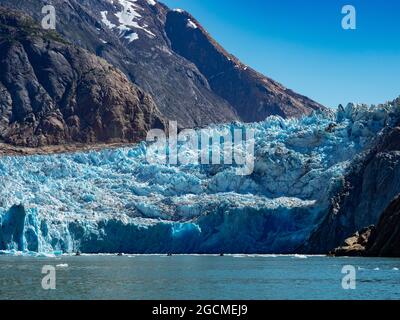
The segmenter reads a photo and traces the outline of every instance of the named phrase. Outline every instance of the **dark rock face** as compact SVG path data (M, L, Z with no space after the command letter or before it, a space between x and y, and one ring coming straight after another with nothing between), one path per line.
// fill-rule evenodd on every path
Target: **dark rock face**
M328 213L307 242L301 249L301 251L313 253L326 253L337 247L350 235L361 229L371 225L376 225L382 213L395 196L400 193L400 128L399 123L393 129L388 128L385 133L378 137L373 148L354 161L344 180L343 185L332 199L331 207ZM399 99L394 102L400 107L400 101Z
M0 9L0 141L14 145L34 147L48 145L66 144L76 142L86 143L135 142L145 137L147 131L153 127L163 127L164 123L156 106L151 97L128 80L125 75L103 60L84 50L68 44L55 32L45 32L29 17L4 9Z
M345 240L345 243L340 247L333 250L330 254L336 256L362 256L385 257L400 257L400 193L389 205L382 214L377 227L373 226L364 229Z
M398 195L385 210L382 215L376 229L373 233L369 241L367 246L366 255L371 256L396 257L400 257L400 195Z
M330 252L330 255L335 256L361 256L365 255L367 246L372 233L375 231L375 226L371 226L361 230L361 231L357 232L350 237L345 240L343 244L339 247Z
M193 127L238 120L249 121L263 120L269 115L280 115L284 117L297 117L323 108L322 106L285 88L279 84L246 67L235 58L228 54L184 11L172 11L162 4L143 0L117 0L113 1L99 0L53 0L57 15L57 29L67 40L88 50L103 58L126 74L130 80L151 94L163 115L169 119L178 121L179 127ZM41 7L49 3L45 0L0 0L0 4L25 11L36 19L42 19Z

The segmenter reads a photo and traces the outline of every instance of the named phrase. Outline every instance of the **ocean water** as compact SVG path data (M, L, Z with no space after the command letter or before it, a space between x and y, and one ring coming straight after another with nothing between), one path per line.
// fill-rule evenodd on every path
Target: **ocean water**
M320 256L311 256L239 255L213 256L179 255L175 256L149 255L131 255L119 256L103 255L46 257L8 256L0 256L0 299L152 299L309 299L400 299L400 259L366 258L335 258ZM356 290L343 290L342 285L343 274L341 269L347 265L355 266L356 274ZM55 266L55 290L43 290L42 279L47 275L41 273L44 265Z

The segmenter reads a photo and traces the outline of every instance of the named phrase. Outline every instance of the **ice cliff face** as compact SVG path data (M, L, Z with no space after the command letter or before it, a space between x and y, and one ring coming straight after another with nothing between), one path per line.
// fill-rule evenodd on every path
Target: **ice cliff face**
M287 120L277 117L271 117L261 123L243 125L238 123L217 127L220 129L245 126L255 130L255 162L253 175L238 176L233 166L193 165L159 165L146 163L146 150L150 147L145 143L129 148L55 155L0 158L0 250L56 251L71 252L78 250L89 253L109 252L148 253L176 252L183 253L251 252L276 253L291 253L306 240L328 210L331 197L341 184L346 171L354 157L371 146L375 137L384 127L391 126L399 116L399 106L389 104L376 107L349 105L329 114L317 114L297 120Z

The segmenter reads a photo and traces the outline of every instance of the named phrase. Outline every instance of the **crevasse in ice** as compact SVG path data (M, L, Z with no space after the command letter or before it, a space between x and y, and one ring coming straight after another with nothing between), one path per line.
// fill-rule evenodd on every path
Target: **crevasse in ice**
M290 253L303 243L329 206L330 195L343 183L343 175L354 157L372 144L375 136L386 126L390 126L399 116L399 107L389 104L372 107L350 104L346 108L302 118L286 120L273 116L261 123L221 125L212 129L230 129L235 126L244 126L255 130L255 161L254 172L247 176L236 175L235 167L192 164L170 165L149 164L146 160L147 144L143 142L137 146L82 153L27 156L9 156L0 158L0 250L14 250L30 252L73 252L79 250L86 253L162 253L166 252L187 253Z

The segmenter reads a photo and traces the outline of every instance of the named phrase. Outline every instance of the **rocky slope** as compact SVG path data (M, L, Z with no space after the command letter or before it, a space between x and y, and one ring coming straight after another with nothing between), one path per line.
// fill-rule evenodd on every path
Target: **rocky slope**
M130 80L151 94L163 115L172 120L177 120L180 127L192 127L215 123L229 122L233 120L254 121L264 120L268 115L280 115L284 117L297 117L324 108L317 103L290 90L247 67L220 47L206 32L194 18L182 10L171 10L164 5L155 1L140 0L53 0L57 15L57 30L69 41L81 46L102 57L125 73ZM0 4L23 10L37 19L42 19L41 7L48 2L43 0L18 1L14 0L0 0Z
M147 131L153 127L163 127L163 121L155 104L150 96L130 82L124 74L103 60L85 50L66 43L56 32L44 32L30 17L0 7L0 142L13 145L34 147L49 145L76 143L92 144L98 143L133 142L143 139Z
M398 195L384 211L376 228L369 240L367 246L366 255L371 256L398 257L400 257L400 195Z
M342 183L342 187L332 199L330 210L302 249L304 252L325 253L337 247L348 237L355 232L371 225L376 225L382 213L396 195L400 194L400 120L388 127L376 139L375 146L354 160ZM400 110L400 98L390 103ZM364 130L362 128L355 128L355 130Z
M364 229L345 240L343 245L333 250L331 254L335 256L362 256L385 257L400 257L400 195L398 195L389 205L382 214L376 227L372 226Z
M343 244L340 247L336 248L329 253L332 256L366 256L366 249L369 242L371 238L371 236L375 231L375 226L371 226L358 231L354 234L345 240Z
M284 87L280 84L266 77L240 62L237 58L225 51L189 13L183 11L176 10L168 12L165 27L166 32L171 42L172 49L190 61L194 63L207 79L213 91L228 101L234 108L242 120L247 122L260 121L271 115L278 115L284 117L298 117L309 114L314 110L321 110L321 105Z

